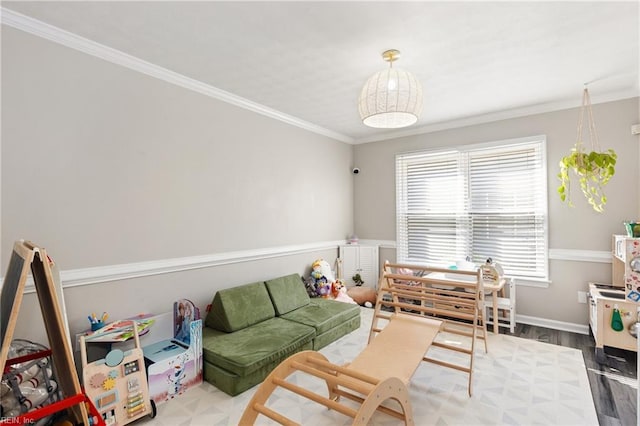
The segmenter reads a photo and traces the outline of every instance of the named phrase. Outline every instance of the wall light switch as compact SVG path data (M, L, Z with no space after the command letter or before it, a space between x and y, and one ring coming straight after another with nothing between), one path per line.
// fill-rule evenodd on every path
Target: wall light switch
M578 291L578 302L581 303L586 304L587 302L587 292L582 291Z

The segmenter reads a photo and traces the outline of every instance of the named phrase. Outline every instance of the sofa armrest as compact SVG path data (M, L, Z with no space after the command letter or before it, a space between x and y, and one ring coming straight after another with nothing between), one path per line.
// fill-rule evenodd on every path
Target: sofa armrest
M264 283L258 282L218 291L215 295L212 304L211 309L206 318L205 323L208 327L225 332L233 332L274 317L275 311Z

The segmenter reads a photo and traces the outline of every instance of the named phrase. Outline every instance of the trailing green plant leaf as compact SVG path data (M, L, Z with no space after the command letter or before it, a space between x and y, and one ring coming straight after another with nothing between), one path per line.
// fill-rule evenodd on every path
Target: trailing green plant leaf
M561 183L557 190L562 202L568 201L569 206L573 206L571 199L571 186L570 171L573 171L579 179L579 184L582 192L585 197L594 210L598 212L603 212L607 199L604 193L603 188L615 173L615 167L617 156L614 150L610 149L605 152L598 152L594 151L587 153L583 151L582 145L579 141L572 149L570 154L562 158L559 164L560 170L558 177Z

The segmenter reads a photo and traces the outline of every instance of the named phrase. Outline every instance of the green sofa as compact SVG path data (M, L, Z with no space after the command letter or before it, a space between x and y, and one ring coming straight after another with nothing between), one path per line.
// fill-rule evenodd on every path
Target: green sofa
M309 298L301 278L297 273L263 282L258 282L218 291L215 295L203 328L204 379L231 396L239 394L259 383L277 366L290 355L303 350L317 350L360 327L360 306L326 299Z

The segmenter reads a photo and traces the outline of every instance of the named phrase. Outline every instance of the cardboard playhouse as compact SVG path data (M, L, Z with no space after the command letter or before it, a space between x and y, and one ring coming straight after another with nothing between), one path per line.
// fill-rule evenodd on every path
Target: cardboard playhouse
M186 299L180 299L174 303L173 316L173 338L148 343L143 347L143 351L148 374L149 396L157 404L161 404L183 393L190 388L201 384L203 380L202 327L202 322L198 308L190 301Z

